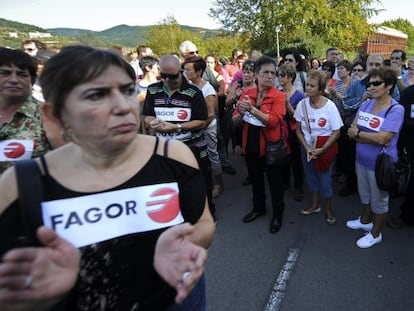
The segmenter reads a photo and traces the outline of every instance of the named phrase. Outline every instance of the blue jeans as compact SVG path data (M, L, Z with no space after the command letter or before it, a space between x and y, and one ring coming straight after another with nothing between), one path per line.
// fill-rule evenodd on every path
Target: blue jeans
M205 276L203 275L184 301L179 304L175 304L167 309L166 311L206 311L206 291Z
M334 162L330 165L329 169L324 172L319 172L315 170L314 166L312 161L307 161L306 157L305 152L302 147L301 153L302 155L302 160L305 178L306 178L308 186L311 192L319 192L322 198L327 199L331 199L333 196L332 184L331 173L334 163Z

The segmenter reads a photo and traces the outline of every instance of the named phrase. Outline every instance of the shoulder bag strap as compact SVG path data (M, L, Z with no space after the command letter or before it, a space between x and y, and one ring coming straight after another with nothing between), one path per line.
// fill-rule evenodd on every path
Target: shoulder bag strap
M306 105L306 101L305 99L302 103L302 109L304 114L306 126L308 130L309 134L311 134L311 130L309 120L308 113Z
M37 163L35 160L24 160L16 162L15 169L17 181L19 202L20 206L21 218L28 236L36 242L39 243L37 238L36 231L39 225L43 223L41 215L41 202L43 195L43 187L42 183L41 172Z
M384 118L385 119L387 115L391 110L394 105L392 103L385 113ZM381 145L382 147L382 153L386 153L386 145Z
M167 157L168 157L168 146L169 140L165 140L164 143L164 156Z

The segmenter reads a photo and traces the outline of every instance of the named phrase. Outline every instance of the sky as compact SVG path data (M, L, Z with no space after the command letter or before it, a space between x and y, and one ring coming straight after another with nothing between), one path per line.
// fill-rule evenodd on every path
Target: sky
M172 16L182 25L195 26L213 29L220 28L220 23L208 16L209 9L213 6L214 0L118 0L71 0L67 1L49 0L0 0L0 17L10 20L31 24L44 28L76 28L100 31L122 24L133 26L140 25L153 25L159 23L168 16ZM414 2L406 0L381 0L382 6L378 4L375 8L384 8L386 9L370 21L378 23L387 20L401 18L408 19L414 26Z

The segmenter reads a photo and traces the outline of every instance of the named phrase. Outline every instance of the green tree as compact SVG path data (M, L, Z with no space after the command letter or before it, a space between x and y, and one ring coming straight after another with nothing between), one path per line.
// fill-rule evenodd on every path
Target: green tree
M239 48L246 52L249 48L249 41L245 38L238 34L234 35L230 33L224 33L210 37L204 41L203 45L206 52L206 54L215 54L217 57L226 56L230 58L232 50L236 48Z
M407 34L408 35L407 50L406 52L409 54L413 54L414 52L414 27L411 23L411 22L405 19L399 18L398 19L386 21L382 24L384 26L396 29L401 31Z
M294 47L308 50L312 54L321 49L320 43L326 46L335 46L345 51L355 50L367 37L372 27L367 22L368 17L377 14L378 10L371 7L377 0L302 0L300 3L288 0L216 0L209 14L220 21L226 30L241 33L248 36L250 40L251 48L257 48L268 54L274 53L276 45L276 34L275 29L276 25L281 25L280 38L280 48Z
M170 53L179 53L179 47L180 43L186 40L192 41L197 47L201 55L205 52L202 45L202 38L191 32L183 29L177 22L174 17L168 17L160 23L151 27L144 35L145 40L145 44L151 47L155 54L159 55L159 56Z

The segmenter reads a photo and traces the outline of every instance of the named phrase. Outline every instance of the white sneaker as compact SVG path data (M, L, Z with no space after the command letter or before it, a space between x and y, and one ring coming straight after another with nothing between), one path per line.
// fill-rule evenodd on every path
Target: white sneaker
M369 232L358 240L357 239L356 245L361 248L369 248L377 244L382 242L382 235L383 234L379 233L378 237L374 238L372 234Z
M365 224L361 223L360 217L358 217L358 218L354 220L350 220L346 222L346 226L351 229L361 229L367 232L369 232L371 231L373 227L373 222Z

